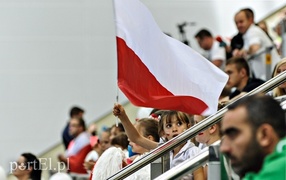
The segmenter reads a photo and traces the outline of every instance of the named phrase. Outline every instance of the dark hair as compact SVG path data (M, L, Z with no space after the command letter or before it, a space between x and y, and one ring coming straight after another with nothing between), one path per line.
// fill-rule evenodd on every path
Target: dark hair
M250 72L248 64L246 60L244 59L246 58L238 57L233 57L229 59L226 62L226 66L231 64L235 64L236 66L236 68L239 72L241 69L245 69L248 77L249 76Z
M128 138L126 134L125 133L121 133L117 135L113 138L112 137L111 144L112 145L118 145L122 147L123 149L127 149L129 144Z
M167 110L169 111L164 111L159 122L159 126L158 131L160 136L161 135L162 137L164 130L164 123L170 123L174 116L179 122L184 123L188 125L190 125L190 121L191 122L189 118L190 118L188 114L178 111L169 110Z
M252 9L250 8L243 8L245 9L241 9L240 12L244 12L247 18L248 19L252 18L254 21L254 13Z
M86 127L85 122L83 118L72 118L78 121L79 125L79 126L83 128L83 131L87 130L86 129Z
M41 179L41 175L42 171L40 165L40 163L36 156L30 153L24 153L20 155L25 158L26 169L27 167L27 169L31 167L32 167L32 170L30 174L30 179L35 180L39 180Z
M118 123L118 126L115 125L117 124L112 125L110 129L110 130L115 127L115 128L119 129L120 132L125 132L124 125L123 127L122 123Z
M158 133L158 124L159 124L157 120L150 118L141 118L143 119L139 119L136 123L137 124L141 127L138 127L142 130L144 138L145 137L152 136L156 142L159 142L160 137Z
M72 117L77 115L81 113L84 113L84 110L80 108L75 106L76 107L72 107L70 111L70 115L71 119Z
M195 38L203 39L205 37L212 37L212 35L208 30L204 29L200 30L195 36Z
M151 115L157 112L157 111L161 111L159 110L161 109L153 108L151 112L148 114Z
M265 95L259 94L243 98L228 106L228 110L233 110L239 107L245 107L245 108L247 112L247 119L251 125L254 131L254 132L263 124L267 124L271 125L276 132L278 136L278 137L283 138L286 134L286 130L285 113L278 102L271 97Z

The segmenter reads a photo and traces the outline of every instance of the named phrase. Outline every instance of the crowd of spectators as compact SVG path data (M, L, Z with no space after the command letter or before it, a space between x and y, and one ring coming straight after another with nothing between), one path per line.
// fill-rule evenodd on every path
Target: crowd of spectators
M121 104L116 104L113 109L113 114L119 118L121 123L104 129L98 134L95 123L87 129L84 117L84 110L78 106L70 109L70 117L65 128L63 129L62 138L66 153L58 155L58 161L65 164L68 168L65 172L53 174L51 180L72 178L77 180L98 179L105 179L131 163L140 159L145 156L152 150L176 137L200 121L204 121L205 117L171 110L161 110L155 109L147 115L131 121ZM170 167L172 168L187 160L191 159L198 155L203 148L221 139L221 151L224 155L225 167L230 166L232 171L226 173L234 179L262 179L266 177L277 177L277 179L285 179L286 150L285 135L285 115L278 102L273 99L286 94L286 86L284 82L267 95L256 95L241 99L230 106L222 121L209 127L200 133L194 138L173 149L170 153ZM248 8L239 10L233 17L238 31L229 44L215 38L208 29L202 29L194 36L201 48L206 51L208 60L230 76L226 85L227 93L221 101L231 101L261 85L268 79L266 65L270 66L273 77L286 70L286 58L280 58L275 47L261 54L259 52L273 46L273 42L267 31L265 23L255 24L253 11ZM28 179L41 180L41 169L39 159L31 153L23 153L19 158L13 171L14 176L22 180ZM126 179L151 179L149 164ZM197 169L187 176L196 180L207 179L207 171L208 165ZM271 53L271 60L269 64L265 63L266 53Z

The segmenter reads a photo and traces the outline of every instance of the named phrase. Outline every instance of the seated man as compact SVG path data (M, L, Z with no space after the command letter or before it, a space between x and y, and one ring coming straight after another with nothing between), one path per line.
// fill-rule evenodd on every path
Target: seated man
M86 128L84 120L80 118L80 119L76 118L72 118L70 121L69 126L69 132L74 138L69 144L68 148L65 154L66 155L59 155L58 159L62 162L66 163L68 165L69 171L69 172L81 174L87 174L87 171L85 170L83 165L86 155L91 151L90 138L89 134L86 132Z
M221 129L222 137L221 146L220 148L221 152L229 158L233 170L242 178L256 180L270 179L281 180L286 178L285 170L286 168L286 129L285 114L278 102L271 97L263 95L255 95L253 96L246 97L232 104L228 107L229 109L223 117Z
M229 99L231 99L238 95L242 92L249 92L264 83L264 81L260 79L250 78L249 66L244 58L234 57L229 59L226 63L225 72L229 75L229 79L226 86L228 89L236 87L236 90L229 95Z

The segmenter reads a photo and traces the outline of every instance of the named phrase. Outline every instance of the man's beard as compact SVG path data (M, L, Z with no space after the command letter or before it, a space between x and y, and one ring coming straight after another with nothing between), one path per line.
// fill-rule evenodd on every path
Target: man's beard
M251 172L257 172L261 169L262 165L265 155L263 152L263 151L259 144L255 138L254 139L253 137L248 146L245 150L244 154L239 161L236 157L232 157L230 158L237 162L233 162L232 167L235 173L237 173L240 177L244 177L246 173Z

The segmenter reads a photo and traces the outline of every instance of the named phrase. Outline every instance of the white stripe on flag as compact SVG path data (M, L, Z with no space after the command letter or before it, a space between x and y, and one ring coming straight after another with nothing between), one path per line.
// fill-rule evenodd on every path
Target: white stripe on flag
M163 86L173 94L179 96L192 96L200 99L210 107L202 114L214 114L217 110L218 98L229 77L218 68L188 46L164 34L160 29L156 23L148 9L138 0L114 0L115 8L116 25L117 31L117 36L125 40L128 47L131 48L161 84Z

